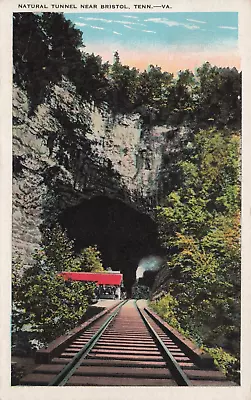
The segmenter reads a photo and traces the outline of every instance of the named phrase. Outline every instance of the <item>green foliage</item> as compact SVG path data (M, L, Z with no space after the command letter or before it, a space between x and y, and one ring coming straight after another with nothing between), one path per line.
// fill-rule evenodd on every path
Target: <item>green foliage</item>
M208 62L203 64L200 68L198 68L196 73L199 84L197 90L198 96L197 105L198 119L199 121L210 120L212 125L217 125L222 128L224 125L240 127L240 118L241 114L240 109L241 84L238 71L234 68L221 68L214 66L213 68Z
M76 260L76 264L78 265L79 270L87 272L104 272L104 267L103 269L101 258L100 259L101 254L98 250L96 246L89 246L81 251Z
M240 127L240 107L241 88L240 75L235 68L219 68L206 63L194 73L188 70L180 71L177 78L168 72L162 71L160 66L149 65L148 69L142 72L121 63L118 52L114 56L114 64L110 67L106 99L113 111L122 113L139 112L142 118L142 122L147 126L165 124L171 124L175 125L193 123L201 126Z
M214 358L216 366L222 369L224 373L228 373L227 372L231 364L235 363L237 360L237 359L228 353L226 352L221 348L215 347L217 348L210 348L203 346L203 349L206 351Z
M91 283L86 283L71 281L66 281L57 274L61 271L98 271L102 270L100 255L95 246L84 249L79 257L75 257L73 252L72 243L68 241L65 233L57 225L55 228L46 230L41 248L34 253L34 264L30 267L24 268L18 260L14 261L13 268L12 290L13 300L13 331L19 331L25 325L29 325L36 339L43 343L47 343L72 328L81 320L92 297L95 285Z
M146 70L141 72L137 69L122 64L118 52L114 53L114 64L103 63L101 57L84 52L84 45L82 39L82 32L74 27L71 21L65 19L63 14L55 13L14 13L13 53L14 69L14 81L26 89L30 99L30 111L33 112L49 93L50 87L61 80L64 75L75 84L77 92L84 99L101 108L107 103L114 114L135 112L140 113L144 126L155 124L174 124L195 123L201 126L240 127L241 113L241 76L235 68L221 68L205 63L194 72L188 70L180 71L176 79L170 72L162 71L160 66L150 64Z
M238 72L235 68L219 68L206 63L194 73L188 70L180 71L177 78L174 78L173 74L161 70L160 66L149 65L148 69L142 72L134 68L130 68L126 65L122 65L118 52L114 53L114 62L109 71L109 79L107 89L107 95L106 99L112 109L116 112L126 113L131 112L140 112L143 123L147 125L156 124L172 124L177 125L187 123L205 124L205 126L234 127L240 127L240 101L241 91L240 76Z
M213 129L200 131L194 136L192 147L190 145L190 152L184 150L183 159L177 161L176 166L179 177L179 186L176 190L170 191L162 202L162 206L158 208L158 212L160 220L160 231L164 240L165 236L169 242L169 236L173 239L175 232L179 232L185 234L198 234L200 239L210 228L210 224L215 224L215 220L221 215L235 214L239 209L240 200L239 169L239 145L240 143L238 135L231 135L227 132L220 132ZM170 235L168 235L168 230L166 225L170 226ZM166 167L168 170L169 166L167 163Z
M82 52L82 64L77 67L73 75L72 73L71 79L76 86L77 92L85 99L91 101L97 106L101 107L106 99L107 95L107 91L109 87L108 77L109 67L109 63L102 63L102 58L93 54L94 53L90 54Z
M130 69L129 66L122 65L119 56L118 52L114 52L114 63L110 66L109 71L109 82L107 94L107 100L113 112L117 113L118 112L131 112L136 99L137 83L139 71L134 68Z
M149 305L154 311L170 325L174 328L178 330L181 334L194 340L200 345L201 349L207 352L213 357L216 367L222 370L222 371L229 379L234 381L239 384L240 382L240 364L238 359L218 346L214 347L209 347L202 344L201 338L197 336L196 328L192 327L190 330L182 328L179 320L179 316L180 310L178 300L168 293L159 300L151 301Z
M59 224L57 224L52 228L45 228L43 232L43 236L42 245L41 249L36 251L33 256L34 260L38 262L39 266L44 264L43 270L50 271L60 272L61 271L71 271L72 263L74 259L73 252L73 242L68 240L65 232L60 228Z
M240 363L238 359L222 349L221 347L210 348L203 346L202 349L209 353L213 358L214 360L215 365L231 380L239 384L240 384Z
M78 48L83 45L81 32L75 29L70 21L66 21L62 14L54 13L46 13L41 15L30 13L15 13L13 23L13 46L14 77L14 81L26 89L30 98L30 111L33 112L37 106L43 101L46 96L51 85L61 80L63 74L70 75L75 66L81 62L81 53Z
M148 299L149 297L149 287L138 283L137 282L133 284L132 289L132 297L135 299Z
M168 293L159 300L154 301L150 302L150 307L169 324L181 332L184 333L176 316L176 314L175 310L177 309L178 303L176 299L169 293Z
M211 129L197 132L188 151L184 151L183 158L177 161L177 171L179 175L179 184L175 190L170 190L158 208L158 215L159 233L162 244L167 253L167 266L170 276L167 290L177 301L176 316L182 328L196 336L196 340L211 346L219 343L238 355L239 351L240 307L240 227L239 140L238 135Z

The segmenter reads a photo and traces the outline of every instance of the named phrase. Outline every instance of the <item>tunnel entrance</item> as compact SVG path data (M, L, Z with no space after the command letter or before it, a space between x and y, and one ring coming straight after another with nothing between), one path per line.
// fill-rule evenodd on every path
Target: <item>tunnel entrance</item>
M84 200L81 204L67 209L63 211L60 217L60 224L67 230L69 238L75 241L75 250L78 252L85 247L96 244L101 253L104 267L112 267L112 270L120 270L123 274L125 287L130 296L132 286L136 278L136 272L139 262L142 258L152 254L161 254L161 251L157 236L157 228L156 224L149 215L144 214L117 199L113 199L103 196L99 196L88 200Z

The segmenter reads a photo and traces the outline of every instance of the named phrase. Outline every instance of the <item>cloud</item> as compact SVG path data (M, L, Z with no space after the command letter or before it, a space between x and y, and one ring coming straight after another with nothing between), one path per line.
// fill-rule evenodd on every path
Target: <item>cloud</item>
M156 35L156 32L155 31L147 30L142 30L142 32L151 33L155 33Z
M128 29L137 30L134 26L136 25L145 26L147 25L143 24L142 24L129 21L122 21L118 20L118 21L107 20L103 18L85 17L79 17L87 21L97 21L109 23L113 23L112 22L121 24ZM83 22L76 22L75 25L82 27L87 26L85 27L90 27L94 29L102 30L106 30L104 27L98 26L89 25ZM115 34L118 35L122 35L122 34L116 31L111 31ZM151 32L155 33L157 32L149 31L144 31L147 32Z
M127 25L125 25L123 26L129 29L134 29L134 30L136 29L132 27Z
M112 21L115 23L119 23L124 25L125 24L130 25L134 25L145 26L147 25L135 22L127 21L116 20Z
M85 20L86 21L99 21L105 23L117 23L122 24L133 25L146 26L146 25L141 23L129 21L117 20L112 20L103 18L89 17L80 17L80 18ZM129 17L128 15L128 18L132 18L134 17ZM137 18L136 16L135 18Z
M87 24L79 22L76 22L75 25L80 26L87 26Z
M112 23L113 21L108 19L102 18L86 17L79 17L87 21L98 21L106 23Z
M170 27L176 26L180 26L191 30L200 29L200 27L196 25L191 25L182 23L175 21L170 20L166 18L150 18L146 20L143 21L148 22L152 22L166 25Z
M138 21L138 17L134 16L123 15L124 18L130 18L137 19Z
M193 19L185 19L188 21L197 23L206 24L207 22L206 21L202 21Z
M90 25L91 28L100 30L104 30L104 28L103 27L91 26Z
M237 27L225 26L218 26L218 28L223 29L237 30L238 28Z

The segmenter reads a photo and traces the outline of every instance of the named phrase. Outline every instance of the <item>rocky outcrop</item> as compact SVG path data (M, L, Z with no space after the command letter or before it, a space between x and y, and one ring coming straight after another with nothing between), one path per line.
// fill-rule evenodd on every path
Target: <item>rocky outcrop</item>
M24 263L30 264L32 251L38 246L41 236L40 226L55 215L68 230L72 239L76 240L79 247L90 244L90 231L96 232L100 229L96 220L93 204L100 208L100 200L91 203L87 201L94 198L101 199L107 198L111 200L105 203L104 212L110 215L107 241L100 244L103 251L108 245L112 248L105 257L110 264L116 263L116 270L120 263L126 270L126 263L136 270L139 258L144 256L144 245L147 256L157 250L157 232L151 217L152 211L157 199L159 187L159 176L164 152L171 153L173 145L172 128L155 126L150 129L141 124L140 115L136 114L128 116L113 116L106 107L99 111L91 105L83 102L76 93L75 87L68 81L63 79L61 83L52 87L44 103L39 106L34 114L30 115L27 95L23 90L15 86L13 92L13 256L20 256ZM78 223L75 230L70 221L77 215L77 219L86 218L87 213L93 216L89 224L84 224L85 230ZM92 237L92 242L100 240L100 234ZM129 217L120 219L120 213ZM133 248L131 256L124 257ZM119 230L124 234L116 235ZM96 228L91 225L97 224Z
M43 221L46 207L50 201L50 189L58 194L57 213L69 207L80 204L83 199L88 199L100 195L116 198L137 208L144 208L144 199L153 196L157 188L157 177L161 159L161 140L154 140L154 134L149 141L142 137L142 132L138 115L114 118L105 110L101 112L82 102L76 94L75 87L67 81L62 81L62 83L53 87L45 103L40 105L34 115L29 116L27 93L14 86L13 97L13 247L14 255L20 255L25 262L29 263L31 254L40 239L40 225ZM75 140L75 147L71 149L70 140Z

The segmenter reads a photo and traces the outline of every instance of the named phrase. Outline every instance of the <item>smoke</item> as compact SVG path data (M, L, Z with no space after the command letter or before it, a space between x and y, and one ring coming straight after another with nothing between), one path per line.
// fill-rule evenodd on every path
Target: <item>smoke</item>
M140 260L136 273L136 280L137 280L142 277L145 271L150 271L148 270L154 271L158 270L162 264L163 260L161 257L152 255L144 258Z

